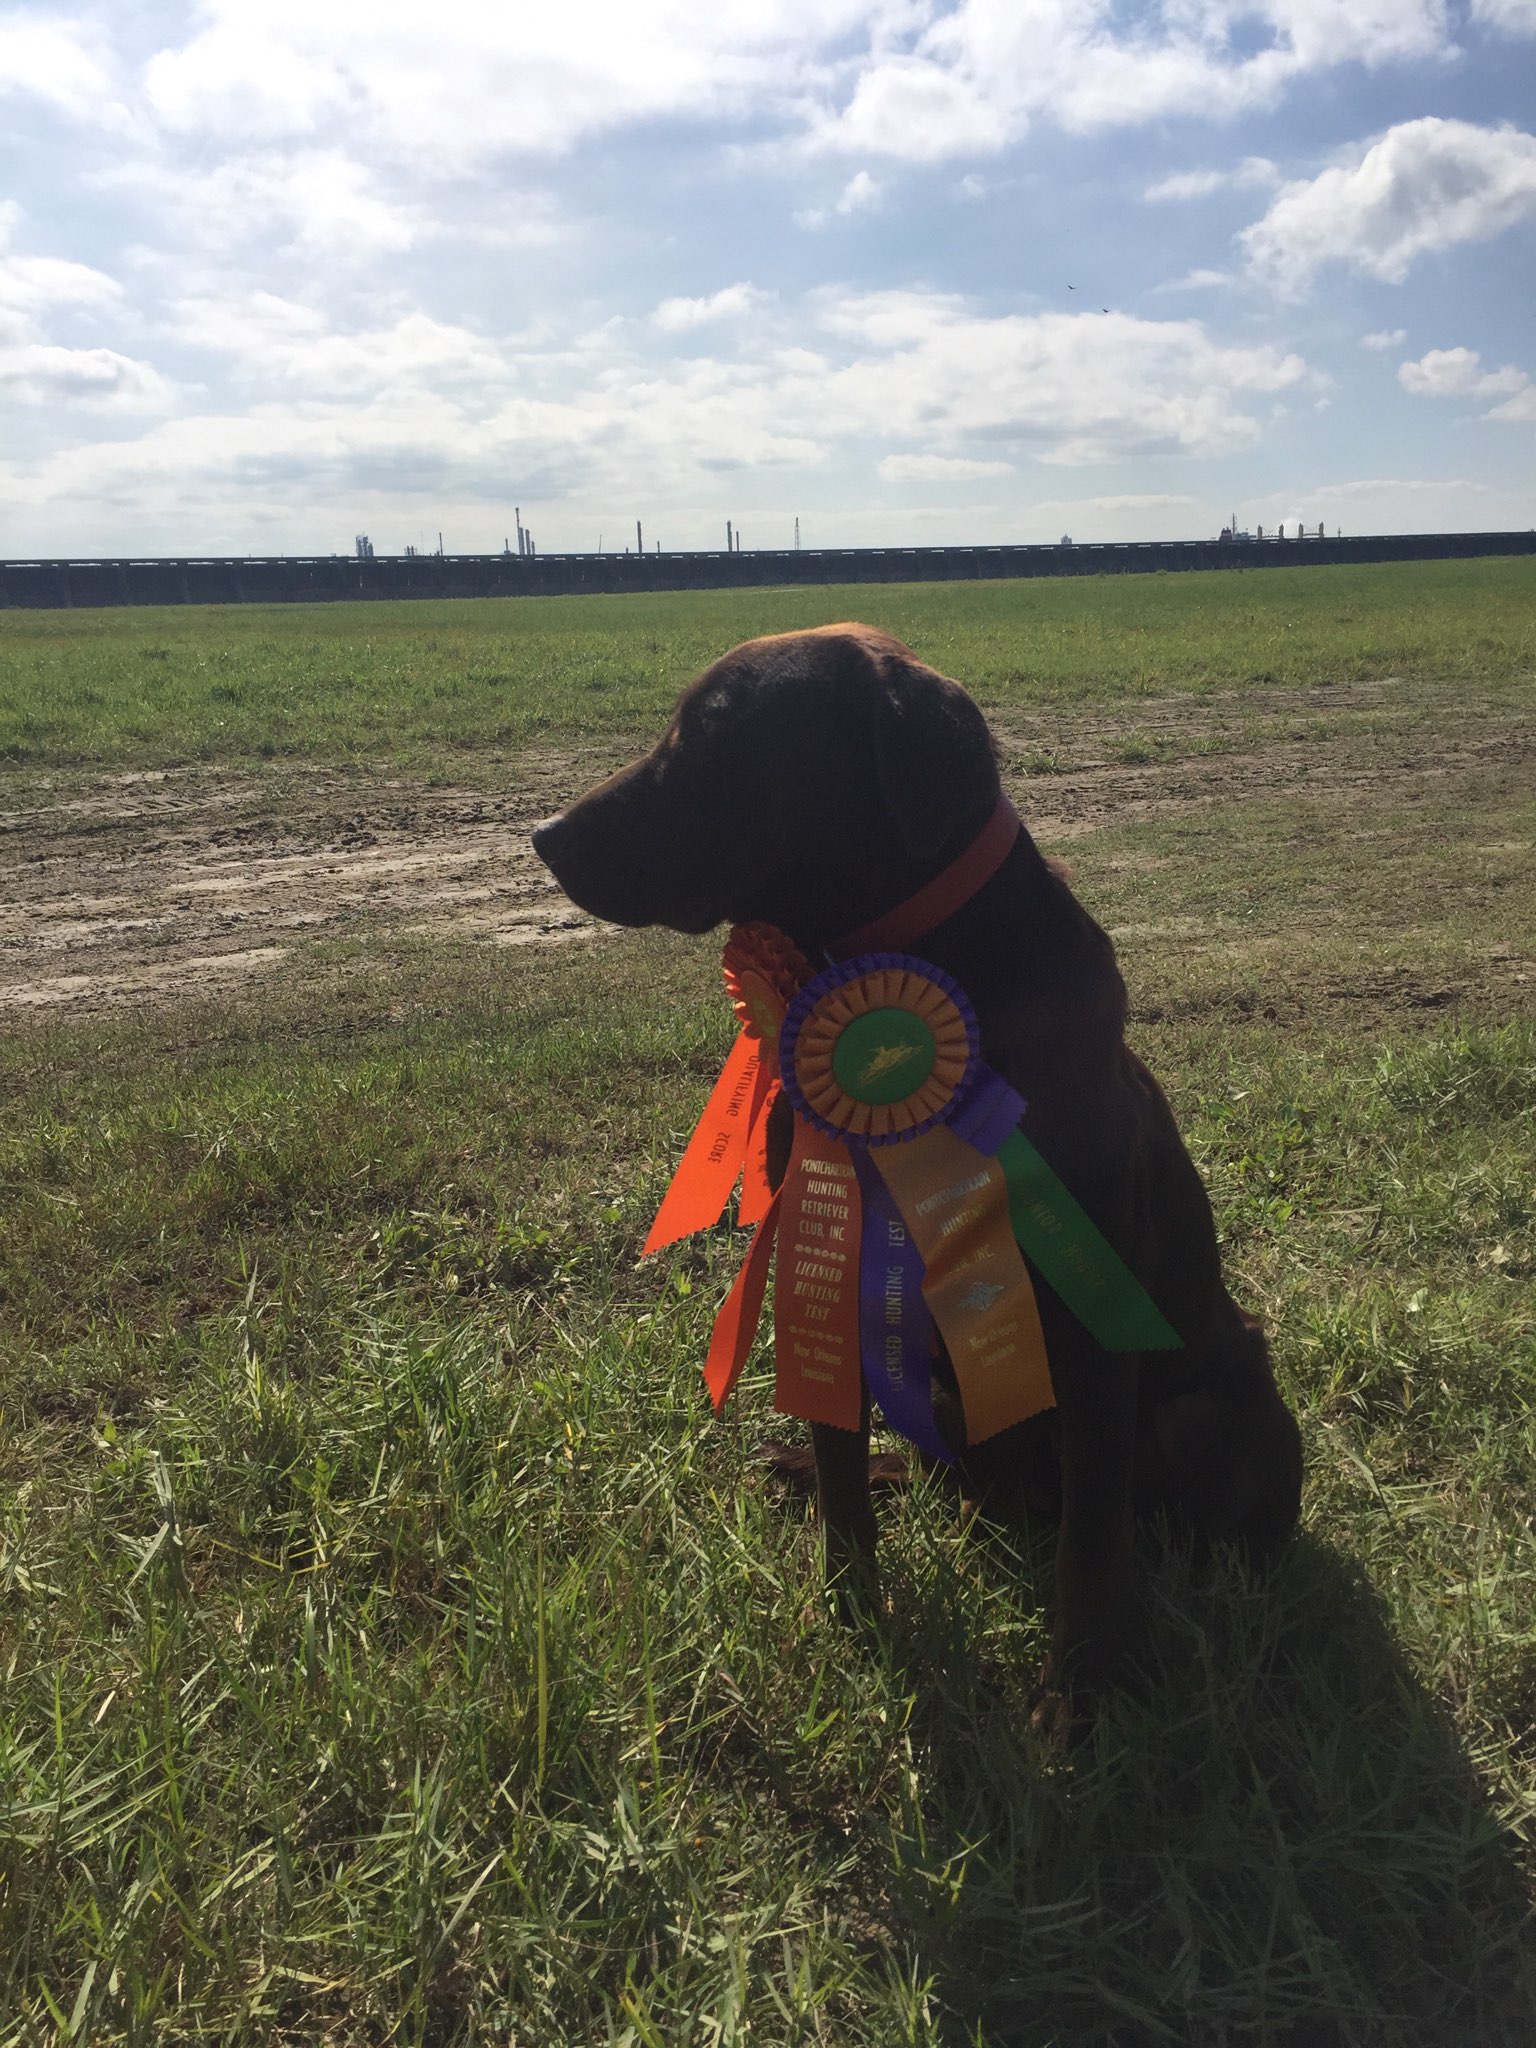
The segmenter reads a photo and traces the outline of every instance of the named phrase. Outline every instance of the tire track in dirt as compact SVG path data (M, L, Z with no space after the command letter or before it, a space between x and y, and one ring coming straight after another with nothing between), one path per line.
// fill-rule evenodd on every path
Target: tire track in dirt
M601 760L553 752L507 764L509 788L504 794L323 771L229 778L202 769L113 779L0 813L0 1008L76 1011L228 991L258 973L277 971L305 941L437 932L497 944L556 943L591 936L598 927L565 900L531 851L529 829L602 767Z
M618 741L590 749L551 748L493 763L499 786L489 790L328 769L174 770L34 787L14 809L0 810L0 1009L66 1014L230 992L260 975L300 972L306 941L430 934L498 946L589 941L602 929L565 900L531 850L529 829L636 750ZM1532 747L1523 719L1484 713L1456 738L1440 732L1430 750L1424 705L1390 705L1391 685L1376 683L1136 704L1104 713L993 711L1006 783L1046 848L1118 824L1293 791L1352 802L1391 783L1433 784L1491 754ZM1340 726L1325 739L1302 728L1323 715Z

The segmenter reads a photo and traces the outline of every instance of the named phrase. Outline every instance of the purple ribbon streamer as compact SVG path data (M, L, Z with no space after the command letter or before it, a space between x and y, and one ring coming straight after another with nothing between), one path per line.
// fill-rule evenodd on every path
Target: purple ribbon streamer
M863 1213L860 1256L860 1357L866 1382L888 1423L921 1451L944 1462L953 1462L953 1455L937 1429L933 1413L931 1367L933 1322L922 1292L924 1266L883 1179L863 1145L849 1147L859 1181Z
M986 1065L978 1063L968 1094L957 1110L945 1119L955 1135L988 1157L994 1156L1023 1119L1026 1103L1017 1091Z

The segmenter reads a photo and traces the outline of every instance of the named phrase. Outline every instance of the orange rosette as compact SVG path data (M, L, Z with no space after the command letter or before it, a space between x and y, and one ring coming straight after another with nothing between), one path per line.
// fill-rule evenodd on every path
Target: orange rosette
M775 1055L779 1033L790 1002L814 972L811 964L785 933L769 923L759 921L734 926L729 934L722 961L726 990L742 1028L759 1041L770 1061Z
M940 969L899 955L865 956L827 971L800 993L787 1016L781 1053L781 1074L797 1110L830 1135L881 1145L913 1138L954 1112L976 1070L979 1034L963 992Z
M773 1195L767 1172L768 1114L778 1094L778 1039L787 1009L798 990L815 973L809 961L782 930L761 920L732 927L722 958L725 987L743 1031L739 1043L752 1046L760 1058L750 1110L750 1132L744 1164L737 1222L746 1227L762 1222L769 1210Z

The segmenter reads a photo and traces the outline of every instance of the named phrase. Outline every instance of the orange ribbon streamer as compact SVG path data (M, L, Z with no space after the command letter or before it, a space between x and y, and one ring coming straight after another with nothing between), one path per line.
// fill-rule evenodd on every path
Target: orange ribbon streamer
M643 1256L718 1222L742 1169L752 1128L753 1112L760 1100L758 1084L762 1064L760 1042L744 1030L736 1041L696 1127L642 1247Z
M797 1117L792 1153L780 1195L778 1276L775 1295L776 1407L779 1412L848 1429L858 1428L862 1410L859 1310L861 1204L856 1174L848 1148Z
M1033 1283L1012 1231L1006 1178L1000 1164L939 1125L910 1142L872 1148L871 1154L924 1261L923 1296L946 1343L959 1386L968 1442L975 1444L1055 1404Z
M760 1080L768 1083L762 1090L761 1106L755 1109L743 1170L742 1187L738 1205L737 1222L742 1228L759 1224L767 1215L775 1193L769 1182L767 1156L769 1121L775 1102L782 1091L780 1082L768 1075L768 1062L764 1061L760 1069Z
M758 1327L775 1240L779 1198L774 1194L723 1306L717 1314L703 1374L717 1415L738 1381Z

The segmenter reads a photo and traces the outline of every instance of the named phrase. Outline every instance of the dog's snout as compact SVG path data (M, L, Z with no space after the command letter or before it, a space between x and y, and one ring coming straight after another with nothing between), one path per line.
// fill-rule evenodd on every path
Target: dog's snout
M590 864L583 858L582 835L567 811L541 819L532 829L530 841L535 856L544 864L559 887L585 908L591 907L586 901L588 879L583 870Z
M564 820L564 814L555 814L540 821L534 827L531 834L531 844L536 855L548 866L552 867L558 855L562 835L561 830Z

